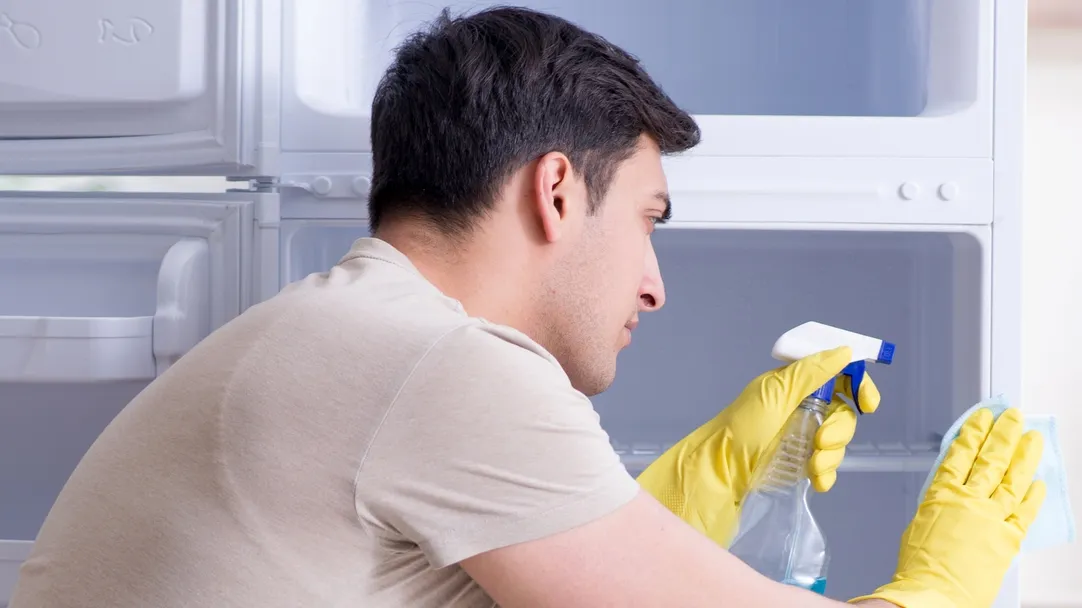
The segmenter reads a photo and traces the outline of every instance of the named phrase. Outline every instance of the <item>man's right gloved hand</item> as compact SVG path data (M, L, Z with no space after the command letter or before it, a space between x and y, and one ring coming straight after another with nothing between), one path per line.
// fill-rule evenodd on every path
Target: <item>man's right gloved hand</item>
M1033 480L1043 449L1043 438L1034 430L1023 435L1023 417L1017 409L1007 409L996 421L989 410L981 409L974 413L964 424L935 475L913 520L902 537L898 566L894 579L871 595L851 600L882 599L905 608L984 608L992 605L1007 571L1044 500L1046 490L1042 481Z

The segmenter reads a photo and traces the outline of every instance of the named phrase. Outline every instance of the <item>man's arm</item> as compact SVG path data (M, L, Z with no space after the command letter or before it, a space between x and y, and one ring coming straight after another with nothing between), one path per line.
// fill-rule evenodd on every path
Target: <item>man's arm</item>
M504 608L563 608L603 606L670 606L716 608L727 606L792 607L823 608L847 606L816 594L767 579L673 515L644 491L626 505L595 521L555 535L485 552L460 562L463 568ZM860 603L869 608L895 608L892 604L879 600Z

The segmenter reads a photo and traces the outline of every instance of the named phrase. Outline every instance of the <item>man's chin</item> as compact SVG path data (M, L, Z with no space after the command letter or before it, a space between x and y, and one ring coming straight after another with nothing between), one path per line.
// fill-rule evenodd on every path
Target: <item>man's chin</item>
M573 381L572 384L574 388L588 397L592 397L601 393L609 389L615 381L615 365L613 365L610 372L603 375L601 374L592 375L588 378L584 378L579 381Z

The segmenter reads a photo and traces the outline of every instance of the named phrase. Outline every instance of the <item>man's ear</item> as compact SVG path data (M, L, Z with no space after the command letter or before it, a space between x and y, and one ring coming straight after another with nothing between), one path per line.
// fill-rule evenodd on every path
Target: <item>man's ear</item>
M532 193L541 232L548 242L556 242L578 223L578 217L585 213L585 209L578 208L585 204L584 186L572 166L567 156L559 152L551 152L538 159L535 170Z

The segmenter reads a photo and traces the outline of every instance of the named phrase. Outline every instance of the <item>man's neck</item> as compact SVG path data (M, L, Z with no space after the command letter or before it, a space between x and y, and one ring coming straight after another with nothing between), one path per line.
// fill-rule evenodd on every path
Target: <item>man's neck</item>
M525 332L529 325L529 307L536 284L526 284L529 273L525 271L518 255L505 246L501 247L481 234L462 242L453 241L413 222L400 221L379 230L375 236L393 246L405 255L423 276L445 295L460 302L470 316L481 317L491 322L510 326Z

